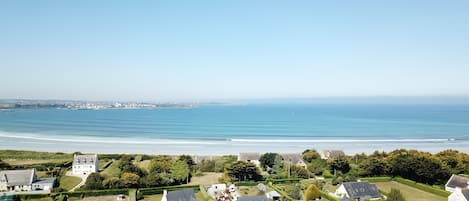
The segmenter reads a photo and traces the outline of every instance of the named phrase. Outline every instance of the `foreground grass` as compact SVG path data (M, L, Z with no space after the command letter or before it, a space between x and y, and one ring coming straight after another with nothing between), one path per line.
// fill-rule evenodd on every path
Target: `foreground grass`
M447 201L447 197L440 196L423 191L394 181L391 181L387 182L377 182L375 183L380 190L389 193L392 187L393 188L400 190L406 199L406 200L413 201Z
M195 176L191 178L191 182L188 184L193 185L199 184L208 185L218 183L218 179L223 175L223 173L209 172L205 172L203 176Z
M64 189L68 191L70 190L81 182L81 179L79 177L69 176L62 176L60 180L60 185L59 187Z
M102 173L108 176L113 177L119 177L119 176L121 172L121 171L118 166L119 161L116 161L112 163L108 168L104 169Z

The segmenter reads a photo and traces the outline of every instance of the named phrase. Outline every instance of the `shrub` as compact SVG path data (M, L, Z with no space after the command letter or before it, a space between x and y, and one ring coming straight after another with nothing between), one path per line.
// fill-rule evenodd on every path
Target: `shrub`
M307 189L305 191L305 201L308 201L315 200L321 197L321 194L319 189L313 184L312 184L310 185L309 185Z

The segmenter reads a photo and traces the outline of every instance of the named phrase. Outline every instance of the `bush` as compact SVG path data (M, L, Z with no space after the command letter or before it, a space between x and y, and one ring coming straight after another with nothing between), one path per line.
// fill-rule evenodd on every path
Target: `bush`
M404 197L400 191L401 190L399 190L392 188L390 192L387 196L387 197L386 201L405 201L405 198Z
M321 197L321 194L319 189L313 184L309 185L308 187L305 191L305 201L310 201L315 200Z

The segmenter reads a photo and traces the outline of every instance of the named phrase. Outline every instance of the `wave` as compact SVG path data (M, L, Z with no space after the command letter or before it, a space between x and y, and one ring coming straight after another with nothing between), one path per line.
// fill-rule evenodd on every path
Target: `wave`
M270 143L274 142L281 143L299 143L304 142L319 143L324 142L324 143L328 142L332 143L336 142L338 143L343 142L341 143L360 142L440 142L451 141L455 141L458 139L450 138L437 138L435 139L228 139L229 141L236 142L257 142Z

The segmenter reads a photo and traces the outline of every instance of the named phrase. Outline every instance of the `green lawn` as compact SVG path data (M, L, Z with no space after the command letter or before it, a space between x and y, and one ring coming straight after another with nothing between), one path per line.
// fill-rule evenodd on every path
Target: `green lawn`
M60 187L68 191L77 185L81 182L81 179L79 177L69 176L62 176L60 180Z
M120 168L119 170L118 163L120 162L116 161L112 163L109 167L104 170L103 171L102 173L110 177L119 177L120 173Z
M436 195L417 189L410 186L406 185L393 181L388 181L390 182L377 182L375 183L380 190L386 192L390 192L391 188L394 188L400 190L406 199L406 200L411 201L447 201L447 197L440 196Z

